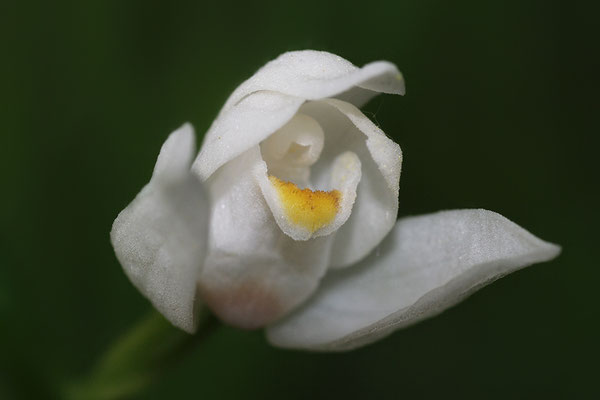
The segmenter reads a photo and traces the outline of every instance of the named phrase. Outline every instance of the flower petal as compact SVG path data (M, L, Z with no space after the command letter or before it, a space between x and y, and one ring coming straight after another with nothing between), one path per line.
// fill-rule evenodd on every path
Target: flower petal
M132 282L172 324L190 333L195 331L197 325L195 308L197 283L205 253L207 239L209 210L207 198L199 181L189 170L195 151L194 133L191 125L187 124L172 133L162 147L152 178L131 203L115 219L111 233L111 241L118 259Z
M359 68L343 58L328 52L309 50L284 53L261 68L255 74L236 89L225 104L224 110L228 110L249 94L259 91L274 91L308 100L314 100L341 95L347 102L354 98L358 100L357 107L379 93L404 94L405 90L403 77L394 64L384 61L376 61ZM353 88L359 89L351 92Z
M396 330L435 315L459 302L478 289L509 273L534 263L550 260L560 253L560 247L541 240L499 214L484 210L456 210L402 219L377 251L356 266L334 273L326 278L316 294L302 308L268 329L268 340L276 346L328 351L348 350L370 343L387 335Z
M192 167L203 181L207 179L220 167L249 149L257 145L291 120L303 102L303 99L284 95L276 92L262 91L246 97L226 111L222 111L219 116L214 122L206 134L200 152Z
M337 99L325 99L319 101L309 102L302 106L301 111L317 120L325 132L325 144L320 162L314 165L312 169L313 184L319 184L323 174L329 167L330 159L336 157L339 152L350 151L357 154L362 164L362 178L356 191L357 195L351 215L343 226L337 231L332 252L331 267L341 267L351 265L366 256L389 232L397 221L399 183L402 159L401 148L388 137L353 105Z
M177 130L172 133L167 139L162 146L153 173L153 179L163 179L167 182L173 180L178 180L184 178L189 174L190 166L196 151L195 144L195 134L192 124L186 123Z
M290 311L313 293L326 270L332 241L330 236L303 241L296 241L288 236L278 227L255 178L258 172L266 174L266 163L261 159L259 146L255 146L217 170L206 182L213 204L211 218L209 251L200 280L201 297L215 313L228 324L247 329L257 328L272 322Z
M377 61L359 68L339 56L325 52L306 50L285 53L268 63L235 90L229 98L206 135L200 152L192 168L204 180L225 163L231 160L265 139L288 122L293 116L304 101L336 96L359 106L378 93L404 94L404 79L394 64L384 61Z
M313 119L298 112L288 123L260 144L262 156L268 167L269 174L303 187L310 187L310 167L318 160L323 149L324 141L324 132L318 123Z

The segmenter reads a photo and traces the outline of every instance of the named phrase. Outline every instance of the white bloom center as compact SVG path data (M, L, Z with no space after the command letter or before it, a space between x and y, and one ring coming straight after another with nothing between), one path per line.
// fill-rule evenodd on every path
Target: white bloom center
M289 180L302 185L307 185L310 171L308 167L314 164L319 158L323 149L324 139L324 131L315 119L298 112L290 121L261 144L261 152L271 174L277 175L282 179ZM301 181L296 182L297 178Z
M325 187L314 188L311 182L311 166L318 161L323 149L325 132L316 120L299 112L290 121L261 144L261 154L265 162L256 175L266 200L280 228L289 236L296 240L307 240L313 237L328 235L338 229L350 216L356 195L356 189L361 177L361 164L356 154L348 151L339 154L331 160Z

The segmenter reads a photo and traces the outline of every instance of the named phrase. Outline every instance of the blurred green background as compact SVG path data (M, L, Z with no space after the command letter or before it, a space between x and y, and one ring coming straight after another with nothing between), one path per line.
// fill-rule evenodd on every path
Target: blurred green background
M366 348L343 354L314 354L270 348L262 334L221 327L139 399L226 398L295 399L329 397L362 398L591 398L598 395L598 260L598 191L596 134L599 101L591 83L597 73L597 10L576 2L530 1L413 1L371 0L357 3L316 1L218 2L100 1L28 3L4 0L0 6L1 148L0 399L49 398L55 385L85 373L105 347L151 309L149 303L130 285L114 256L107 236L113 220L149 179L160 145L171 131L190 120L202 136L230 92L264 63L285 51L309 48L337 53L359 66L381 58L396 63L407 78L406 97L379 96L366 107L366 113L400 144L404 153L399 216L453 208L480 207L498 211L542 238L564 246L560 259L520 271L490 286L449 311Z

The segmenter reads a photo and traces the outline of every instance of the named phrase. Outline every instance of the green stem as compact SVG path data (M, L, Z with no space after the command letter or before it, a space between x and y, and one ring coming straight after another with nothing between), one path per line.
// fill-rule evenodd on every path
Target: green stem
M66 386L62 397L71 400L109 400L126 399L145 390L163 372L174 365L194 345L205 337L216 325L216 319L203 309L196 335L190 335L174 327L158 313L154 311L150 315L143 319L129 331L115 342L101 358L88 376L81 380Z

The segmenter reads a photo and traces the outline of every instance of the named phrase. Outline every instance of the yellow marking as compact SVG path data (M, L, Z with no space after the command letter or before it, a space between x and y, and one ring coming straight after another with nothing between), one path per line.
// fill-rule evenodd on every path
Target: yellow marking
M307 188L301 189L293 183L281 180L274 176L270 175L269 179L272 184L277 190L288 220L309 230L311 233L327 225L333 221L339 209L339 203L341 198L341 194L338 190L326 191L313 191Z

